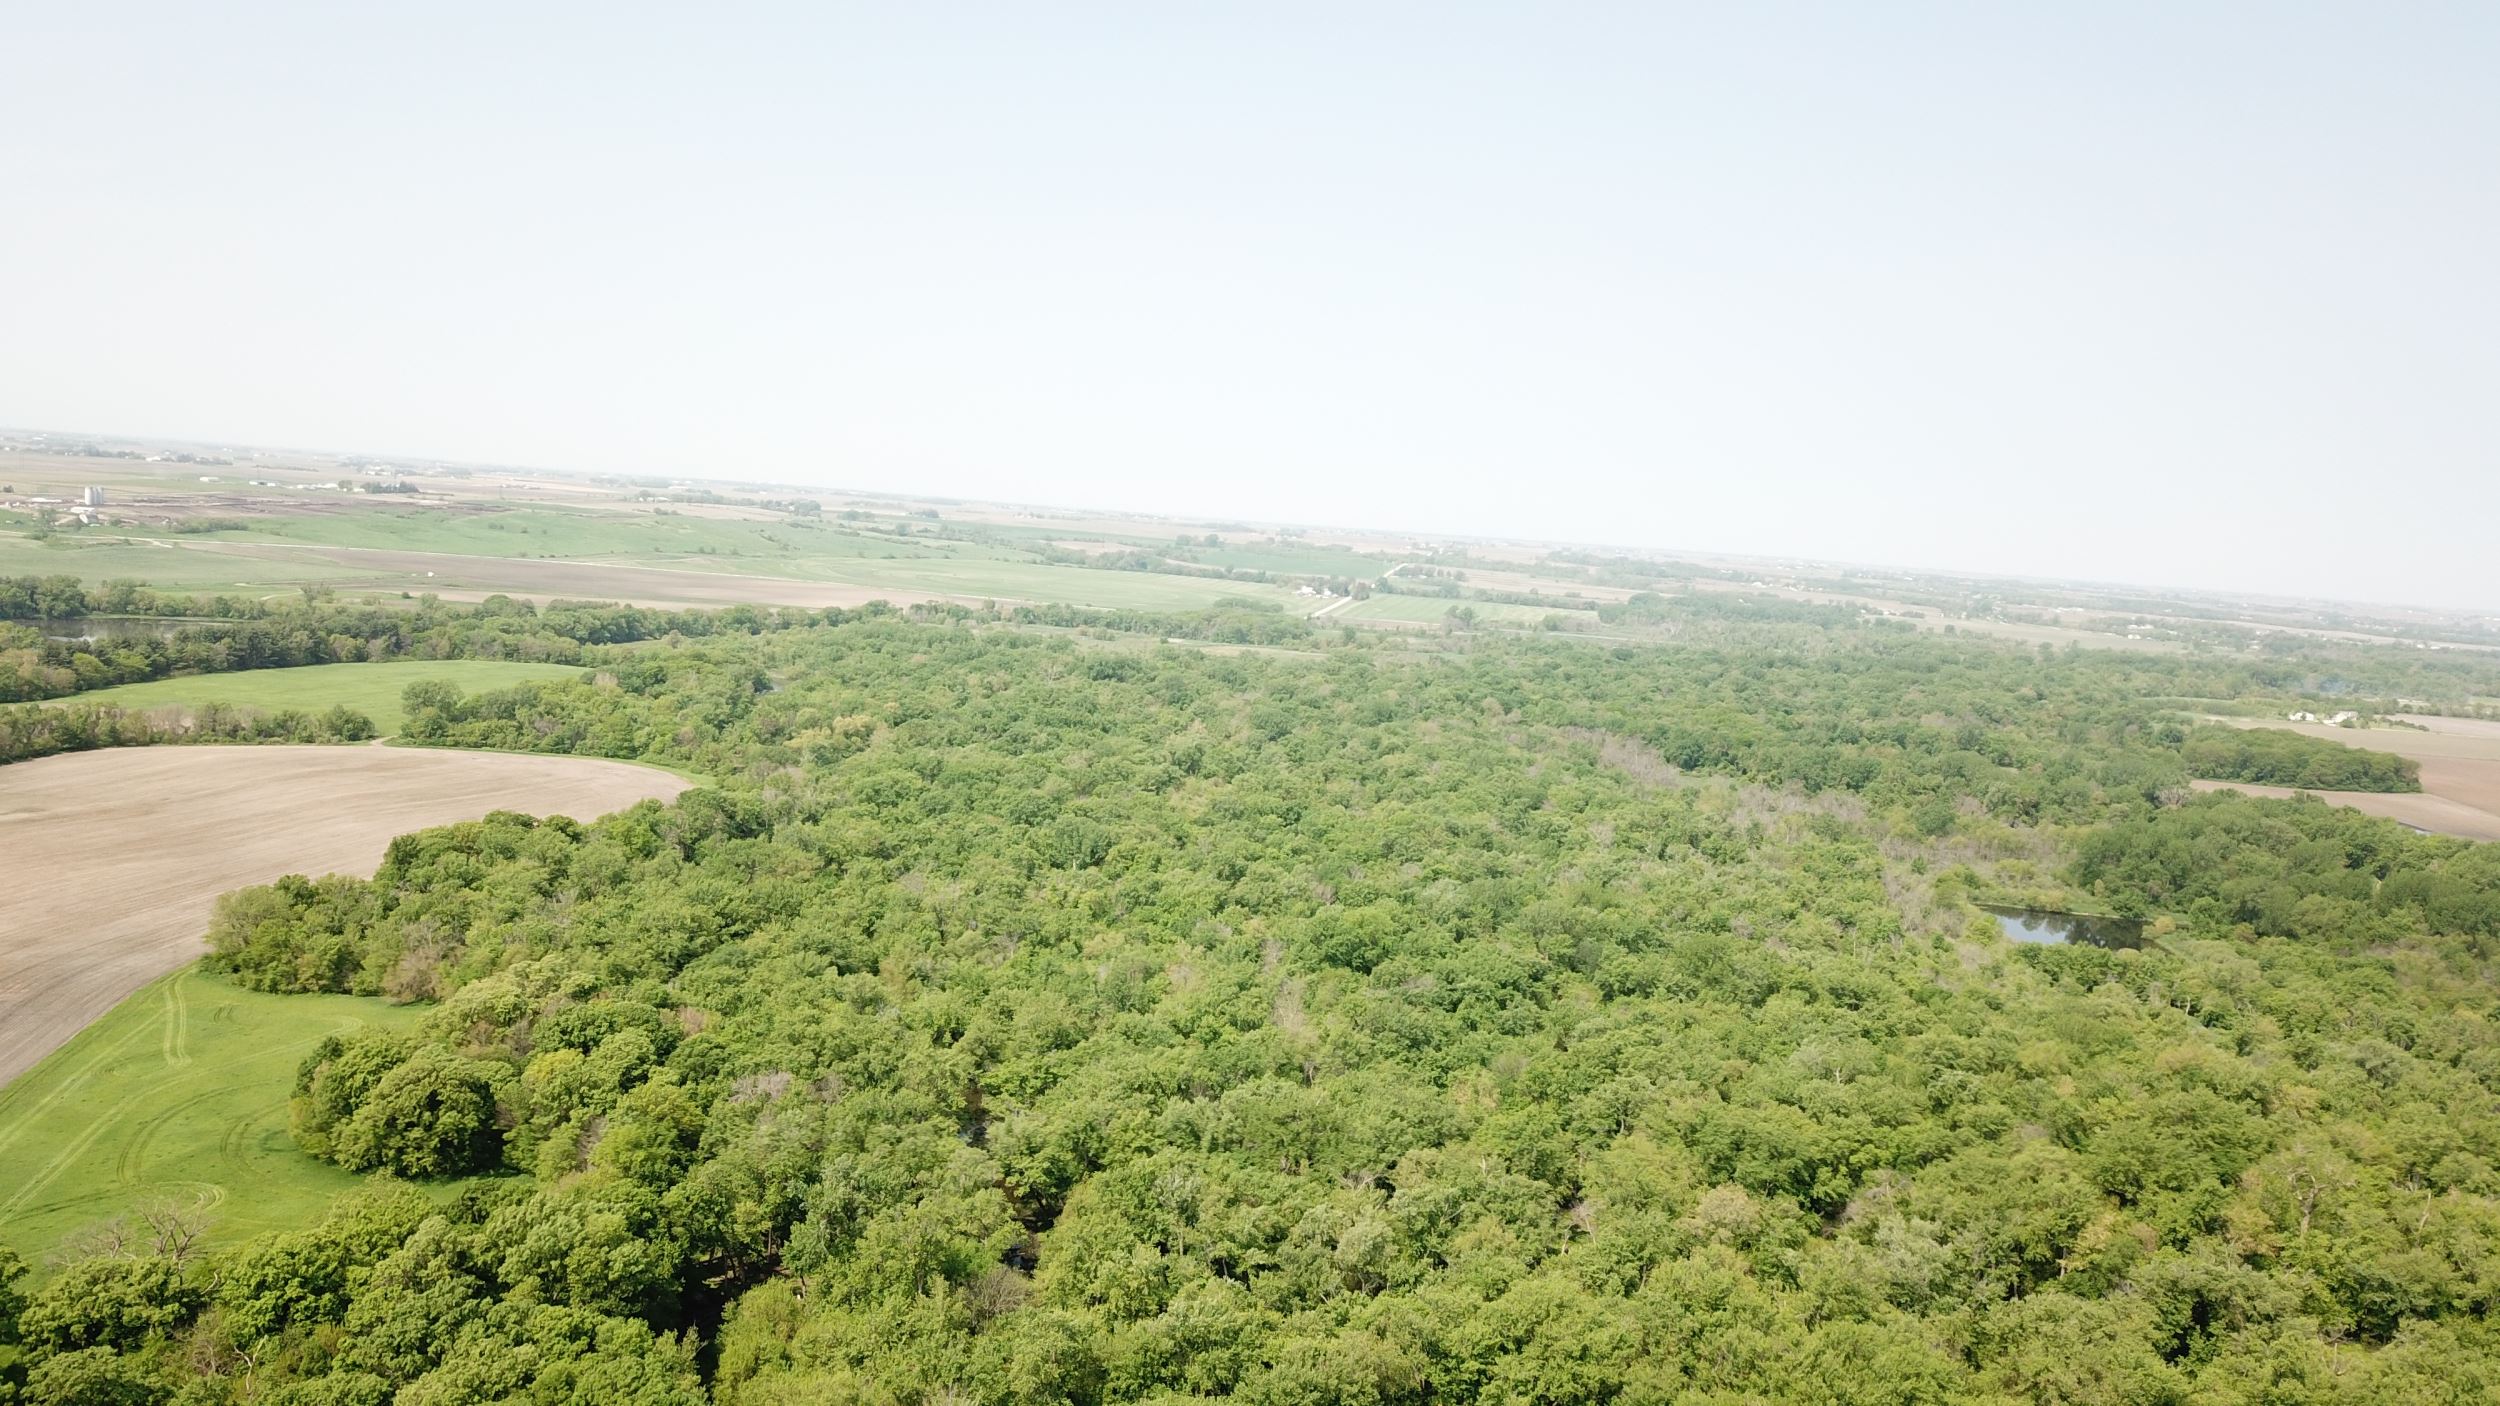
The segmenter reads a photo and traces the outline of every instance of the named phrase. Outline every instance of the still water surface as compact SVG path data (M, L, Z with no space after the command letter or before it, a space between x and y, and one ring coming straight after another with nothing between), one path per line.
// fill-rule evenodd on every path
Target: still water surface
M2057 945L2073 943L2110 948L2137 948L2143 945L2143 924L2137 920L2106 916L2087 915L1987 905L1979 905L1995 918L2002 932L2014 942Z

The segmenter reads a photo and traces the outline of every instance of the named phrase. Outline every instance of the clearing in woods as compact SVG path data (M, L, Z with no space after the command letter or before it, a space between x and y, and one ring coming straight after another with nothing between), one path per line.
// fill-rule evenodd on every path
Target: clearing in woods
M333 1197L364 1179L297 1151L288 1132L288 1103L296 1067L323 1036L366 1028L412 1025L422 1012L371 998L251 993L194 967L147 985L0 1091L0 1248L14 1249L38 1264L72 1237L141 1212L170 1207L221 1242L316 1221Z
M0 1088L139 987L196 959L216 896L288 874L370 873L398 834L503 810L591 819L648 798L671 799L691 783L659 769L591 758L376 747L208 746L117 749L61 755L0 767L0 1026Z
M286 710L318 712L340 703L370 718L383 735L398 732L405 720L400 697L408 684L424 680L449 682L466 694L502 688L525 682L582 676L586 671L578 665L474 660L400 660L252 670L162 679L85 692L54 700L54 704L108 703L136 711L221 704L267 712Z

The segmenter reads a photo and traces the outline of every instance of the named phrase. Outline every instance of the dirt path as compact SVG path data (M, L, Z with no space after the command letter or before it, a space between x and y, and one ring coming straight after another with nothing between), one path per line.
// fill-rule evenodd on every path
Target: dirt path
M370 873L396 835L501 809L592 818L647 798L672 798L689 783L654 769L595 759L369 747L186 746L120 749L64 755L0 767L0 1087L141 985L198 957L214 898L225 891L289 874Z

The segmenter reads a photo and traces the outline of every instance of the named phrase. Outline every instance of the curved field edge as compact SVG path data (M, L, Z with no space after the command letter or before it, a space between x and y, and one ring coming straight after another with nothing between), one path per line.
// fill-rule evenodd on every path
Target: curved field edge
M393 837L502 810L590 819L651 799L667 801L688 786L660 769L605 759L349 747L173 747L108 749L40 759L0 769L0 850L46 881L0 886L0 959L11 975L0 991L0 1081L22 1072L139 987L195 959L217 894L291 874L372 873Z
M147 984L0 1090L0 1248L14 1249L39 1265L77 1240L144 1211L171 1207L205 1228L208 1243L228 1243L315 1220L335 1196L368 1180L298 1152L288 1133L288 1099L297 1065L326 1035L413 1025L423 1011L361 996L281 996L248 991L194 966Z

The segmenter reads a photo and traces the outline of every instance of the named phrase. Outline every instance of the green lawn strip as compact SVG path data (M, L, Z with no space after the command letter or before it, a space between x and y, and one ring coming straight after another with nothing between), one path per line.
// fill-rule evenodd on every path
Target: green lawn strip
M53 701L111 703L130 710L201 706L212 702L273 712L288 709L315 713L340 703L371 718L384 735L397 731L404 721L400 695L411 682L441 679L469 694L533 681L577 677L585 671L580 666L481 660L396 660L383 662L316 665L177 677L96 690Z
M204 1221L210 1243L231 1243L264 1232L312 1224L336 1195L371 1181L300 1153L288 1133L288 1104L297 1067L324 1036L371 1027L400 1028L416 1023L422 1010L364 997L274 995L248 991L195 967L151 982L0 1091L0 1244L38 1264L84 1233L156 1204L178 1207Z

